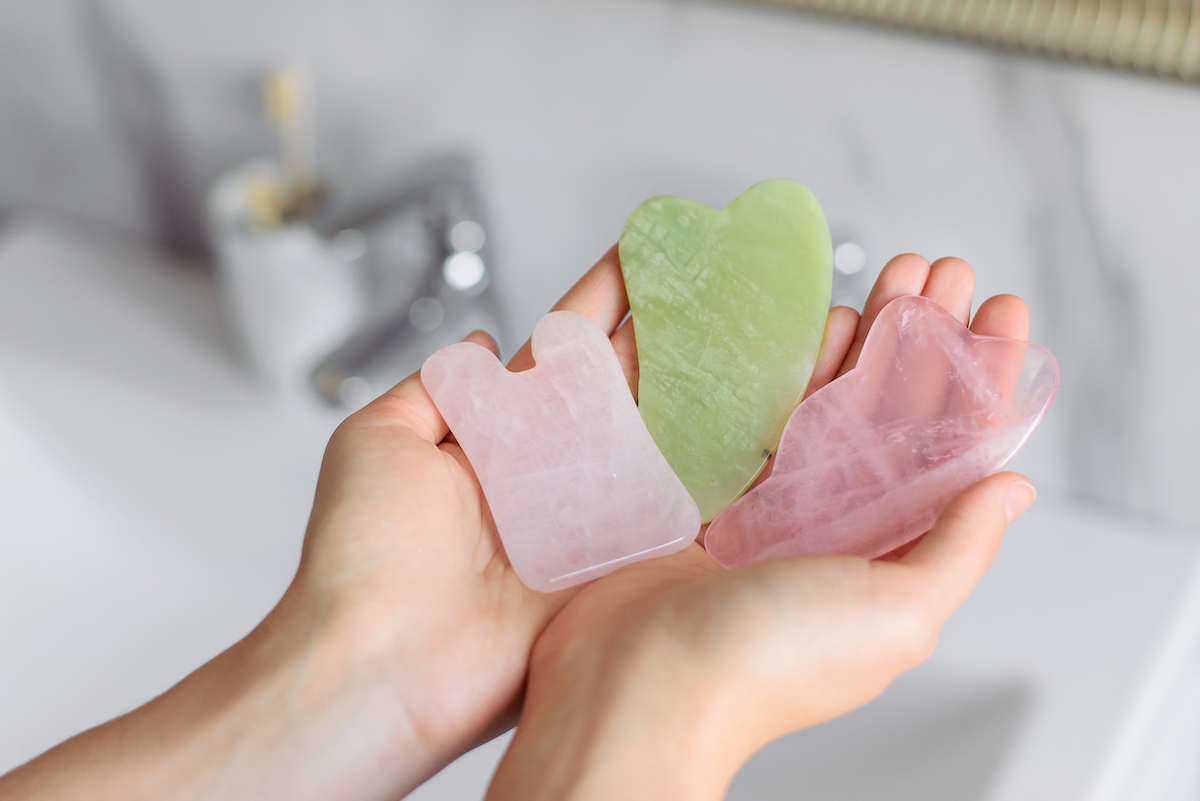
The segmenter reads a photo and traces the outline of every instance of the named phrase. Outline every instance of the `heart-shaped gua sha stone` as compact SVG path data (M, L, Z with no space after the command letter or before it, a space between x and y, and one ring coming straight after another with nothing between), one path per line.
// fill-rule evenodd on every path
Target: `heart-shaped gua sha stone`
M778 444L784 426L805 391L820 345L829 306L832 276L831 243L824 215L810 190L795 181L776 179L756 184L719 212L696 202L674 197L657 197L642 203L628 219L620 240L619 251L636 334L640 370L638 403L643 419L665 457L698 504L703 519L708 522L752 483Z
M843 554L874 558L907 543L929 529L946 503L970 484L1001 469L1027 440L1050 406L1058 384L1058 364L1047 349L1018 340L975 335L936 303L920 296L904 296L889 303L877 317L865 341L857 367L806 398L788 422L770 476L717 517L706 532L704 547L722 566L734 567L770 558L824 554Z
M531 341L536 367L519 373L509 372L487 349L471 343L454 344L431 355L421 370L422 381L476 473L511 564L522 581L532 589L549 592L602 576L623 564L678 551L694 540L701 525L696 505L664 459L642 422L617 358L605 333L585 316L566 311L547 314L536 327Z

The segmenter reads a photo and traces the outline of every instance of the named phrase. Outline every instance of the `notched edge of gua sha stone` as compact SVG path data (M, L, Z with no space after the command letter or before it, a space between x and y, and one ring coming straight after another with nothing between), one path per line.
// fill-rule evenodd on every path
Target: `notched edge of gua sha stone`
M816 363L830 304L832 285L832 244L823 210L813 192L796 180L776 178L758 182L718 209L684 198L658 195L639 204L626 221L619 248L643 370L639 379L639 407L652 435L697 502L707 523L752 486L778 447L786 423L803 396ZM645 355L676 352L668 342L691 342L707 323L705 317L729 321L708 329L714 337L732 333L720 356L754 349L747 328L755 319L764 321L763 328L779 350L757 362L733 360L738 366L724 374L702 361L709 351L672 368L671 359ZM690 287L705 269L718 296L722 286L765 286L762 316L741 316L714 302L690 319L688 310L702 305L691 300L706 290ZM655 381L663 393L678 393L666 387L706 381L714 377L719 394L706 400L677 398L676 409L694 409L698 421L690 427L666 403L656 403ZM689 285L673 299L671 288L675 280ZM722 252L721 245L739 241L737 251ZM672 225L672 214L686 221L681 230ZM745 366L754 363L764 370L750 375ZM755 242L774 254L762 259ZM756 228L770 234L755 240ZM786 369L772 369L774 363L789 365Z
M509 371L488 349L466 342L449 346L428 358L421 370L422 381L473 467L514 573L532 590L551 592L588 581L630 563L679 551L696 539L700 526L698 509L646 430L608 336L592 321L576 312L562 311L547 314L536 326L530 343L535 366L520 372ZM588 472L589 457L606 459L624 475L612 472L611 498L593 489L608 472ZM464 404L439 395L452 382L455 399L488 391L495 395L484 404ZM545 458L520 458L537 446L536 437L521 439L521 427L545 434ZM501 502L498 487L509 491L526 489L528 502ZM565 480L558 492L548 491L547 475ZM578 417L593 412L598 422L589 435L588 422ZM537 558L546 554L561 554L562 567L551 567L557 560ZM616 555L589 565L587 554ZM539 418L563 425L538 428ZM613 537L597 536L597 532L615 532ZM499 431L508 420L508 436ZM571 448L580 459L570 462Z
M1060 370L1052 354L1044 347L1023 341L975 334L935 302L919 296L901 296L885 306L866 337L858 366L814 393L800 405L789 420L770 476L720 514L705 533L704 548L721 565L734 568L766 559L837 554L876 558L918 537L931 527L947 502L969 485L1004 468L1046 417L1057 391ZM955 383L938 388L933 382L944 368L926 358L932 352L954 366ZM962 434L987 434L958 440L937 438L948 431L947 422L963 425ZM929 315L924 329L906 330L915 311ZM924 388L904 398L905 385ZM902 363L904 352L922 361Z

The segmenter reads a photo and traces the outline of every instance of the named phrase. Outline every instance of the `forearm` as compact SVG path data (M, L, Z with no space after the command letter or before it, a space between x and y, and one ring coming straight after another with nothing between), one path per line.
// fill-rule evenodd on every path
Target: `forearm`
M271 644L270 624L265 622L254 633L196 671L167 692L126 715L78 735L0 779L0 795L7 799L44 797L83 798L143 798L160 797L197 798L213 794L223 774L235 760L239 742L276 715L289 681L294 681L295 655ZM220 743L220 735L234 733L228 742Z
M95 799L345 798L392 799L399 788L413 787L453 756L420 745L395 684L377 679L355 662L341 632L321 624L292 591L277 609L248 636L159 697L128 714L75 737L0 779L0 796L8 801L30 798Z

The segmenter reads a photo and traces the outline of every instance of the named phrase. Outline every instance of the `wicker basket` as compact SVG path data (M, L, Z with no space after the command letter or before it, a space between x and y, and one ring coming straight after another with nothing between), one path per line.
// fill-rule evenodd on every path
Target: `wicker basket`
M1125 69L1200 84L1200 0L746 0L757 3L915 31Z

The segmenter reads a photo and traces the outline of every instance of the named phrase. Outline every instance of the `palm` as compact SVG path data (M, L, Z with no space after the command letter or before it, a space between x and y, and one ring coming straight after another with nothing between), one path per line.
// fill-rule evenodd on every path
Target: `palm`
M325 456L299 575L342 608L363 637L387 642L392 631L401 645L386 657L393 667L421 663L426 675L405 677L414 686L427 686L422 708L409 711L437 742L459 751L514 719L533 643L540 631L577 590L542 595L527 588L512 570L486 506L478 480L416 374L350 418L335 432ZM613 332L628 311L615 248L555 306L583 313ZM528 344L509 363L512 370L528 369L534 363ZM478 332L470 339L495 351L495 342Z
M350 418L335 432L325 455L299 576L346 616L363 639L399 643L384 654L382 670L420 663L426 675L403 677L414 686L428 687L421 708L408 710L434 741L459 751L503 725L515 711L523 686L529 653L539 632L577 590L542 595L526 588L512 570L486 506L478 480L416 374ZM628 311L615 247L555 307L584 313L612 333ZM512 370L528 369L534 363L528 344L509 363ZM620 353L632 353L631 329L625 328L614 346ZM495 350L495 343L484 334L473 334L472 341Z
M300 573L351 616L362 637L397 645L383 656L382 670L420 664L424 675L403 677L414 685L429 688L410 715L423 722L430 739L462 750L473 742L517 699L524 679L526 657L537 633L565 599L536 593L524 586L512 571L486 507L479 484L458 446L437 429L438 419L417 413L409 395L420 386L406 382L347 420L334 435L326 452Z

